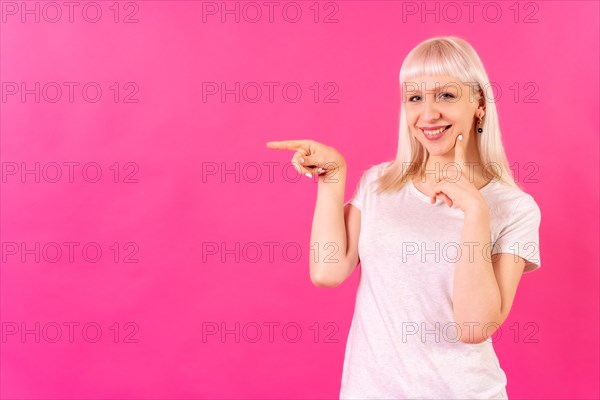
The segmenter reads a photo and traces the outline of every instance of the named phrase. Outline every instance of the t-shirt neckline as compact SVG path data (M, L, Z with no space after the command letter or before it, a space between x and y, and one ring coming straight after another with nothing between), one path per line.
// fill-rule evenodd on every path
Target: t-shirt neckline
M409 178L408 183L409 187L412 192L418 197L422 200L430 204L431 204L430 200L431 198L427 195L420 191L414 184L413 180ZM493 179L490 181L485 185L481 188L478 190L483 193L487 191L497 180ZM442 198L437 198L436 205L440 202L444 202Z

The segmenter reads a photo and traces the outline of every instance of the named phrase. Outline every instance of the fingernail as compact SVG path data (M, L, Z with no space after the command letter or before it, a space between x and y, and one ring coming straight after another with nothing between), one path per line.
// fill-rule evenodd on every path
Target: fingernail
M322 168L318 168L318 172L320 173L324 172L324 169Z
M299 158L300 162L304 163L304 159L305 158L301 157Z
M310 178L312 178L312 174L309 173L305 173L306 176Z
M462 141L462 134L459 134L458 136L458 140L461 141Z

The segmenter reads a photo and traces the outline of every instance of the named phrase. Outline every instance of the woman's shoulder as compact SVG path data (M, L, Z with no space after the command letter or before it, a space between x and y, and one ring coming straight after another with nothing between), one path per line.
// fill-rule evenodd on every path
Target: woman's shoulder
M515 187L501 180L497 180L490 183L490 190L483 191L492 212L496 214L499 214L507 216L513 214L517 209L525 210L529 212L539 213L540 211L539 207L535 199L531 194L526 192L519 187Z

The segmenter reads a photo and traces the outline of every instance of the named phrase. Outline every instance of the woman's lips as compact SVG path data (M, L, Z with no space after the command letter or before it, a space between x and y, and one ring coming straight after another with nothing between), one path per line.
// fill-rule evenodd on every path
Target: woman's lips
M439 139L452 129L452 126L454 125L449 125L445 130L440 133L436 135L429 135L425 133L426 131L422 129L423 135L429 140L434 141L432 140L437 140Z

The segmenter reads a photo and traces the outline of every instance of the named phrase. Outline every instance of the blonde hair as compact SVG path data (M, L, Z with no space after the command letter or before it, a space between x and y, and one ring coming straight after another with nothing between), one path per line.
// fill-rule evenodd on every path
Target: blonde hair
M453 36L431 38L420 43L406 57L402 65L399 78L402 91L406 82L416 77L430 75L445 75L453 77L468 85L476 97L479 93L480 106L485 104L485 115L482 121L483 134L474 133L470 136L475 138L486 178L501 181L517 189L522 190L516 183L511 172L502 143L497 111L493 94L482 88L490 88L490 82L479 56L470 44L463 39ZM376 193L399 191L406 183L409 176L415 174L419 176L424 171L429 155L426 149L413 136L409 131L404 103L401 99L398 149L395 160L387 164L383 173L375 182L378 186Z

